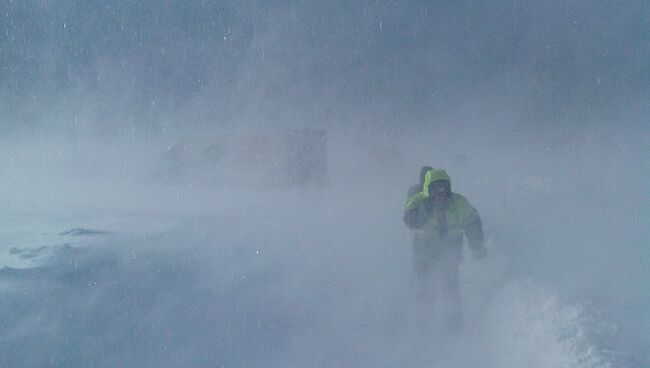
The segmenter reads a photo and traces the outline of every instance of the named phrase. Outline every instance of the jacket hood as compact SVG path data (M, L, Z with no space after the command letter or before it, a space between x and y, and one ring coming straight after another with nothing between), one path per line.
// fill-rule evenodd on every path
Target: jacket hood
M447 180L450 184L451 189L451 179L444 169L430 169L425 175L423 186L423 192L428 196L429 185L434 182L442 180Z
M428 171L427 175L429 175L429 184L440 180L446 180L450 182L451 182L451 179L445 170L439 169L433 169Z

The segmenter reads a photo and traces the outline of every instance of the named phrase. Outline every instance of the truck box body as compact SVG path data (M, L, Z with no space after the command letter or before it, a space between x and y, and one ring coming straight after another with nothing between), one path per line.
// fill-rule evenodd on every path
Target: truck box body
M162 163L160 172L167 181L179 183L191 183L199 185L254 186L290 186L323 183L327 175L327 161L326 132L321 130L288 130L284 131L246 134L231 134L209 135L184 139L166 152Z

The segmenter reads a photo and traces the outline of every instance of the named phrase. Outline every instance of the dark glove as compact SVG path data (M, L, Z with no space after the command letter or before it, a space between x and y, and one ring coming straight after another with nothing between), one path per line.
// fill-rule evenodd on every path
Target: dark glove
M481 247L474 248L471 250L472 254L472 257L476 260L484 259L486 257L487 253L487 249L485 246L481 246Z

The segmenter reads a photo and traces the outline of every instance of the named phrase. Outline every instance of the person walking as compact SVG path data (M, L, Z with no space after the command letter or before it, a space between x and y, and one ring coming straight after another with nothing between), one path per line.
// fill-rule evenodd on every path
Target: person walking
M440 303L443 307L442 312L448 332L453 333L458 332L462 326L462 318L459 288L459 268L463 260L463 236L467 239L473 258L479 259L486 258L487 250L484 241L481 219L477 211L465 197L451 191L451 179L444 169L426 169L421 181L421 191L416 192L407 199L404 209L403 221L413 232L413 263L416 282L416 291L420 313L426 318L433 316L434 305ZM439 292L441 300L436 304L436 293Z

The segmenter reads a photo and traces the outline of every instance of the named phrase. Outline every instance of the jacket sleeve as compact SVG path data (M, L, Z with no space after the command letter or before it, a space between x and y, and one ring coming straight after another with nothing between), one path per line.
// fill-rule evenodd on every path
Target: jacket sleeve
M411 229L416 229L422 226L426 223L428 219L428 215L426 211L422 205L427 198L422 192L418 192L407 200L405 206L403 220L406 225Z
M413 230L417 229L421 227L426 223L428 219L428 215L424 209L420 207L409 209L404 211L403 221L409 228Z
M477 211L472 207L466 223L464 231L468 241L469 247L474 250L484 247L484 241L483 228L482 222L479 216Z

